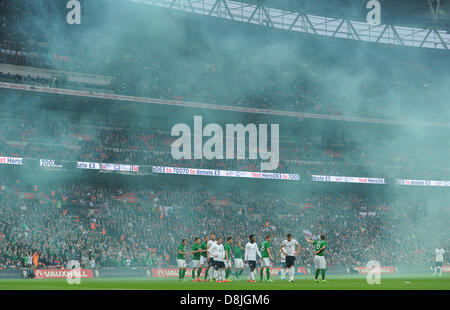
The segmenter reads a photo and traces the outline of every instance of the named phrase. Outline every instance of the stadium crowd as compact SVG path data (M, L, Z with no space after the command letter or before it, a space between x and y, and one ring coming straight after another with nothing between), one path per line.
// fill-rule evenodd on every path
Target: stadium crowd
M448 199L420 194L384 197L373 194L321 194L293 193L273 190L255 193L243 188L224 190L166 185L136 187L130 185L80 183L72 181L29 184L25 172L22 177L14 178L0 174L0 264L2 268L63 266L71 259L79 259L84 267L151 266L174 266L177 246L183 237L192 240L210 233L246 242L248 234L255 234L259 243L267 233L273 236L273 248L277 249L287 232L292 233L302 246L298 259L299 265L312 265L311 248L304 241L305 235L327 234L327 260L330 265L363 266L371 259L377 259L384 265L416 264L431 265L434 249L438 246L449 252ZM274 44L285 52L267 49L253 41L227 46L227 41L215 34L207 36L200 30L207 27L190 23L188 42L179 39L170 19L147 18L150 26L146 41L131 34L123 35L123 41L105 39L104 29L81 34L39 18L29 1L0 2L0 81L72 89L96 89L121 94L202 102L214 104L311 113L429 121L447 121L449 113L443 81L437 79L448 67L448 57L421 57L413 49L387 55L376 50L363 56L347 42L344 49L337 43L330 49L325 38L320 48L303 48L305 38ZM174 160L169 150L174 139L165 128L132 128L95 123L86 124L21 118L3 113L0 122L0 156L186 167L257 171L260 162L249 160ZM280 164L277 171L289 173L433 179L449 180L448 144L441 145L382 139L374 135L367 135L358 140L353 137L338 142L309 134L284 135L280 143ZM68 79L72 72L111 76L111 84L79 82ZM51 70L49 77L9 73L10 65ZM39 8L47 19L60 14L46 4ZM274 41L257 38L266 45ZM420 58L423 66L413 60ZM223 55L238 55L230 59ZM275 250L276 262L280 261Z
M260 171L259 160L203 160L189 159L175 160L171 153L171 144L178 138L172 136L168 130L157 127L114 127L102 125L98 123L69 123L65 121L51 121L11 118L1 118L0 127L0 155L5 156L28 158L116 163L157 166L166 166L234 170ZM280 163L275 172L298 173L305 175L317 174L374 177L392 177L420 179L449 179L449 157L445 156L448 151L445 145L431 142L418 145L412 141L405 141L401 144L396 140L388 140L375 135L364 135L359 140L352 136L337 142L315 133L306 131L296 135L283 134L280 143Z
M365 51L370 62L366 62L364 72L355 57L363 57L349 47L337 48L335 40L332 48L309 49L303 48L301 43L294 43L288 39L287 55L301 49L301 57L286 57L284 52L271 53L255 57L255 53L265 49L258 46L253 49L242 43L246 48L228 47L219 36L202 36L201 26L191 25L189 31L199 34L189 36L188 44L173 33L160 30L174 27L170 18L162 22L155 11L155 20L147 19L149 23L155 23L153 32L147 33L147 40L129 40L124 44L127 48L120 48L114 43L105 40L102 30L90 32L88 40L75 31L63 26L56 30L47 28L41 19L28 19L29 6L15 1L14 5L2 3L0 9L0 38L0 63L50 69L54 70L55 77L46 78L0 72L0 81L35 84L74 89L97 89L123 94L157 98L178 99L216 104L311 113L359 116L372 118L424 120L431 121L447 120L449 111L443 98L445 92L436 78L449 66L445 57L420 57L420 52L408 50L387 57L382 53ZM114 78L109 85L90 85L69 79L67 72L74 72L106 75ZM224 61L223 52L232 54L239 52L239 57ZM52 18L55 10L50 7L44 10ZM89 41L89 47L78 43ZM93 42L102 42L98 48ZM51 36L51 48L47 42Z
M197 190L173 185L148 187L137 189L130 185L89 185L68 181L43 185L27 185L21 180L2 176L0 196L0 265L5 268L24 267L33 263L33 254L38 256L37 264L41 267L60 266L75 258L86 267L137 266L142 267L175 266L176 249L182 238L187 238L190 245L196 236L203 236L213 232L222 237L230 236L245 243L248 235L254 233L260 243L266 234L272 235L275 263L279 264L279 254L277 250L286 233L293 233L302 246L298 259L298 265L308 266L312 264L312 250L304 240L305 236L312 237L323 233L327 235L328 247L326 255L329 265L360 266L375 258L385 265L415 264L431 265L435 247L439 246L449 250L447 225L448 211L444 206L447 202L437 196L425 198L419 194L386 202L378 195L317 194L313 195L268 191L255 194L243 189L223 190L209 189Z

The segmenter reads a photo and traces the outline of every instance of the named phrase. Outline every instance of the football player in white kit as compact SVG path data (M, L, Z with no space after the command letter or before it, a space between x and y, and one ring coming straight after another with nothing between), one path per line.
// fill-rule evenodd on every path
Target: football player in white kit
M435 251L435 256L436 254L435 260L435 264L433 276L435 276L437 273L438 268L439 270L439 276L442 276L442 272L443 258L445 251L443 248L436 248Z
M214 257L211 256L209 252L209 248L213 246L213 245L217 243L216 240L215 234L211 233L210 236L210 238L207 243L207 254L209 273L209 281L211 282L214 280L212 279L217 279L217 273L214 267Z
M279 253L280 252L281 269L281 273L280 278L281 280L285 280L285 277L287 272L286 261L286 257L280 249Z
M244 262L249 265L250 269L250 272L248 278L248 282L251 282L256 283L255 276L256 261L258 257L261 259L261 254L259 251L258 246L255 241L256 240L254 235L250 235L249 237L250 241L246 244L245 251Z
M294 278L295 270L294 271L295 258L298 254L300 250L300 246L297 240L293 239L291 234L287 234L287 239L283 241L280 247L280 249L285 257L286 263L286 267L288 270L289 278L289 282L294 282Z
M214 267L217 274L216 278L216 282L223 282L225 279L225 265L224 261L226 257L225 256L225 251L224 247L222 243L222 239L220 236L215 244L214 244L208 249L210 256L214 258Z

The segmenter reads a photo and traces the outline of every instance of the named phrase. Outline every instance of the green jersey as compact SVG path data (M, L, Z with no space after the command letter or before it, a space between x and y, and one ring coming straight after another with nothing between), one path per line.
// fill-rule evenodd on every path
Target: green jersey
M240 259L242 259L242 249L241 247L236 245L233 250L234 254L234 257Z
M268 249L270 248L270 244L272 244L268 241L266 240L261 244L260 248L261 250L261 254L262 258L268 258L269 256L269 254L267 250Z
M200 245L196 243L194 243L191 248L193 252L196 251L200 249ZM200 260L200 252L196 252L198 253L193 253L193 260Z
M205 250L207 250L207 242L203 241L200 245L200 249ZM207 255L207 252L201 252L200 255L205 257L206 259Z
M318 250L323 249L317 254L316 255L320 256L324 256L324 252L325 250L323 248L328 245L327 244L325 240L317 240L313 242L313 244L315 247L315 251L320 251Z
M225 253L226 251L228 254L228 258L230 261L232 256L231 249L231 245L228 243L227 242L224 246Z
M184 260L185 258L184 254L180 254L179 251L184 252L185 252L185 245L181 244L178 246L177 255L177 259L179 259Z

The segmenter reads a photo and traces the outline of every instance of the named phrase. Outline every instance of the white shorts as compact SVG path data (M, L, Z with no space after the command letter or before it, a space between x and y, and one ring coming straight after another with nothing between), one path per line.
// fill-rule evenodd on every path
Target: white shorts
M177 259L177 267L180 268L186 268L187 266L186 261L181 259Z
M271 267L272 263L271 265L271 261L269 257L266 257L262 258L262 265L260 266L265 267Z
M207 263L207 258L203 256L200 256L200 265L203 267L207 266L208 262Z
M231 260L225 260L225 268L231 268L232 267L232 263Z
M235 266L235 268L239 269L244 268L243 259L239 258L235 258L234 262Z
M200 260L193 260L192 263L192 267L195 268L199 268L200 266Z
M324 257L325 256L321 256L315 255L314 260L315 268L318 269L326 269L326 261Z

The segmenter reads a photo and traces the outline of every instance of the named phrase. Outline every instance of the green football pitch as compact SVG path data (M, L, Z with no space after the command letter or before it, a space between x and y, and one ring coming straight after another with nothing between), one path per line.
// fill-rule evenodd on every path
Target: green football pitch
M398 274L394 275L382 275L380 284L369 285L364 275L331 275L327 277L329 283L317 283L313 281L312 276L297 276L295 282L291 283L285 280L280 280L279 277L273 277L274 283L261 282L253 283L248 283L246 279L236 279L232 277L232 282L226 283L192 282L190 278L181 282L177 279L133 278L106 278L82 279L80 284L68 284L66 280L56 279L0 279L0 290L450 290L450 274L445 274L441 277L432 277L431 274Z

